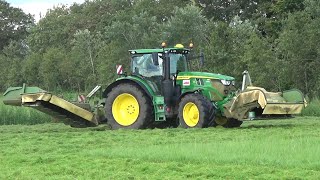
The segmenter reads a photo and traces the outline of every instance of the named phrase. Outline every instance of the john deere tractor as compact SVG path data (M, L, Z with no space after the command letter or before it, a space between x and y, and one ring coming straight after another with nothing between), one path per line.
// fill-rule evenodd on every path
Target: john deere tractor
M4 103L11 105L20 105L32 107L64 120L73 126L95 126L107 122L114 129L124 128L139 129L163 125L179 126L185 128L201 128L220 125L227 127L239 127L243 120L249 120L266 117L277 116L288 116L299 113L305 105L304 97L299 90L292 90L284 92L274 93L268 92L262 88L252 86L248 72L244 72L243 86L240 91L235 88L235 78L224 75L205 72L194 72L189 70L189 65L192 58L189 54L190 50L179 44L172 48L163 47L158 49L144 49L130 50L131 60L130 73L120 73L120 77L104 89L99 102L94 105L87 103L80 103L68 102L37 87L17 87L9 88L4 95ZM98 86L88 94L89 98L102 87ZM200 55L200 62L203 62L203 55Z
M182 127L207 127L210 125L216 125L214 120L216 116L222 116L223 110L223 104L230 101L234 95L235 90L233 77L210 73L189 71L189 49L185 49L182 45L177 45L173 48L147 49L130 50L131 58L131 76L124 75L116 81L108 86L103 95L106 99L105 108L105 112L108 123L114 128L144 128L159 122L170 121L174 124L178 118L178 124Z

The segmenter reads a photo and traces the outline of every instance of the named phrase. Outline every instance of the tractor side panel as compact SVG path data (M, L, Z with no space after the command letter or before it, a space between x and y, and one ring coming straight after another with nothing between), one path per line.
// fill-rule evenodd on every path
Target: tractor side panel
M197 91L207 98L211 101L213 102L217 102L216 99L223 99L222 95L221 98L218 90L212 87L211 80L206 78L190 78L182 79L182 78L177 80L177 84L181 86L181 98L185 95L190 93L194 93ZM219 96L216 95L219 94Z

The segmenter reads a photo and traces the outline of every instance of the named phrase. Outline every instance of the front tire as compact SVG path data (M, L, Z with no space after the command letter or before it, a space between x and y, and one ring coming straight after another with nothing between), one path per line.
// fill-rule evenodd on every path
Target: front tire
M199 94L188 94L182 98L179 104L179 114L178 114L180 126L184 128L203 128L208 127L208 125L210 121L210 117L212 117L213 110L213 106L210 102L209 104L206 98Z
M153 119L153 106L151 101L144 92L144 91L132 84L128 83L126 84L120 84L115 87L111 90L107 96L105 106L105 111L107 119L108 124L110 125L112 129L126 128L127 129L142 129L147 127Z

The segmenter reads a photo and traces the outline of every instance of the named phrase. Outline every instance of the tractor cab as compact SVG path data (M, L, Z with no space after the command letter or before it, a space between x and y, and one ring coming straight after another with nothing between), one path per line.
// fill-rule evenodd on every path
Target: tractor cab
M136 75L141 75L139 76L145 77L164 76L165 69L166 67L164 63L166 57L169 61L167 62L169 63L170 75L174 75L178 72L183 72L188 71L187 56L189 50L182 47L180 48L174 47L176 48L154 49L146 49L130 50L132 60L131 63L131 72Z
M173 82L175 78L179 72L188 72L188 65L187 60L190 50L185 48L181 45L173 48L145 49L130 50L131 58L131 71L132 75L138 76L142 78L147 81L147 82L152 88L155 93L159 95L165 95L164 88L169 85L171 90L172 88ZM167 85L162 84L165 81L167 81Z

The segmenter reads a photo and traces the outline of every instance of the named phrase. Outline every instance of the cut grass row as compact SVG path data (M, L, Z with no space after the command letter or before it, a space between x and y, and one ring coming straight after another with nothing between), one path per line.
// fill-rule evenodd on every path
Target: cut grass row
M233 129L216 128L198 129L180 129L128 130L117 130L111 131L104 127L80 129L70 128L61 124L46 124L31 126L16 125L6 126L0 126L0 159L1 179L112 179L195 179L276 179L318 179L320 175L320 119L315 117L299 117L291 120L253 121L245 122L241 128Z

